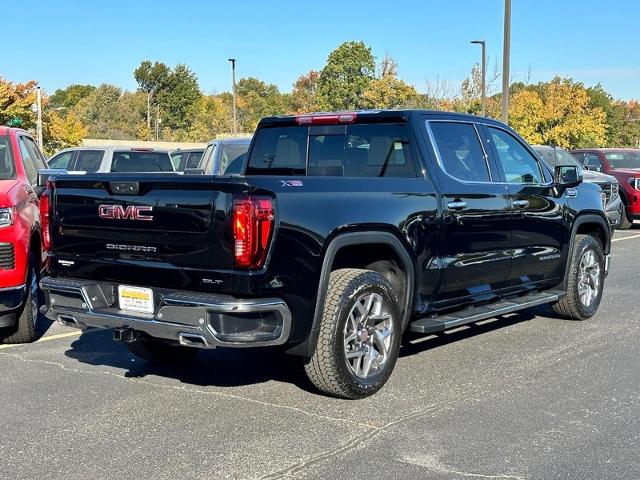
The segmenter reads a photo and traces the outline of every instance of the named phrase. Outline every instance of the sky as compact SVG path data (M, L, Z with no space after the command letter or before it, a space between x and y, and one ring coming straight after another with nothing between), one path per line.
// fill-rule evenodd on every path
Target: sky
M35 0L22 7L13 2L2 9L3 53L0 57L0 76L13 81L37 80L48 93L71 84L112 84L135 91L134 69L145 59L161 61L171 66L182 62L197 74L201 89L208 94L231 90L230 56L237 59L237 78L252 76L276 85L286 93L301 74L322 68L330 52L346 40L364 40L379 61L386 53L398 61L398 76L422 92L437 83L454 91L480 57L480 46L469 44L470 40L486 40L489 71L502 64L504 0L348 1L237 0L228 2L196 0L167 1L163 0ZM617 99L640 99L640 0L512 0L511 53L511 81L548 81L556 75L569 76L589 86L599 83ZM499 79L494 88L501 89Z

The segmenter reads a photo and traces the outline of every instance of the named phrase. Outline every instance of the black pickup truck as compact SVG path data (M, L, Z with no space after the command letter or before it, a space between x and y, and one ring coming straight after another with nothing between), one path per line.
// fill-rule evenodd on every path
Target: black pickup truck
M199 348L276 346L304 358L308 378L324 393L347 398L361 398L379 390L393 371L405 330L428 334L549 302L560 315L579 320L591 317L599 307L609 263L610 231L598 185L582 183L578 167L565 165L552 171L513 130L498 122L477 116L425 111L382 111L273 117L260 121L240 175L54 175L49 178L49 211L44 212L50 226L49 275L41 280L50 318L70 326L113 328L116 339L125 341L133 352L150 360L183 361Z

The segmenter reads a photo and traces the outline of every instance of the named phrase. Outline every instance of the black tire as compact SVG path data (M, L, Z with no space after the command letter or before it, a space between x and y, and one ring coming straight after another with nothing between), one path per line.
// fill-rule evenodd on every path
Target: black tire
M17 321L15 326L8 329L9 334L2 339L2 343L11 344L29 343L35 340L37 333L37 323L39 316L39 308L42 303L40 293L38 289L39 275L38 267L36 269L37 261L33 256L30 260L27 280L26 284L27 288L26 296L24 301L17 313Z
M627 206L623 207L622 212L620 224L617 228L622 230L626 230L631 228L633 225L633 220L629 218L629 217L626 211L626 207Z
M130 352L144 360L154 363L173 364L179 364L188 363L198 351L199 349L166 342L149 337L144 337L132 342L126 344Z
M402 331L397 295L388 281L381 275L373 271L356 269L341 269L331 272L320 325L320 330L314 354L305 364L305 371L311 382L321 391L332 396L350 399L364 398L377 392L386 382L390 376L397 361ZM376 357L377 362L373 373L365 378L357 376L347 358L346 348L351 348L351 342L360 343L362 349L357 352L372 350L375 335L370 333L356 336L355 325L353 331L356 339L345 345L345 327L352 311L358 302L362 301L372 295L384 310L384 315L387 332L391 332L387 348L387 354ZM369 323L375 321L380 321L381 316L375 319L367 314L364 321ZM370 347L366 346L366 341L372 342Z
M559 301L553 305L553 310L558 314L566 318L577 320L586 320L595 314L601 301L604 284L605 259L601 244L597 239L590 235L577 234L572 252L571 252L568 283L566 295ZM581 272L581 263L585 257L589 252L593 253L599 269L598 274L593 276L598 278L598 285L595 297L591 299L591 303L587 305L581 298L579 290L579 285L584 276ZM588 281L593 284L593 279Z

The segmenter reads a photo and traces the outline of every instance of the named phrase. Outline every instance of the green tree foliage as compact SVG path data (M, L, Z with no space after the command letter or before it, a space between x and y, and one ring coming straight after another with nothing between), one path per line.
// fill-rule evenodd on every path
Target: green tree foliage
M90 85L72 84L65 88L56 90L53 95L50 96L48 106L52 109L70 109L76 106L78 102L92 93L97 87Z
M154 98L156 94L166 87L171 72L169 68L166 64L157 61L152 63L150 60L144 60L134 72L134 77L139 86L138 90L146 94L147 105L146 107L147 129L151 128L152 109L157 103Z
M88 135L92 138L123 139L137 139L139 129L144 121L144 116L146 108L146 99L144 94L139 92L134 93L124 92L114 85L102 84L86 97L79 101L76 106L76 110L82 122L88 129Z
M260 119L267 116L286 113L291 110L290 101L289 97L280 93L276 85L266 83L258 79L251 77L239 79L236 88L237 97L238 119L241 131L246 132L253 132L255 129Z
M171 130L180 130L187 131L191 126L199 102L202 96L196 75L184 64L178 64L170 73L164 85L157 93L157 101L159 108L163 126Z
M363 94L375 76L375 59L370 49L362 42L349 41L342 44L330 53L325 67L321 70L318 83L317 98L319 107L326 110L353 110L363 108L365 104Z

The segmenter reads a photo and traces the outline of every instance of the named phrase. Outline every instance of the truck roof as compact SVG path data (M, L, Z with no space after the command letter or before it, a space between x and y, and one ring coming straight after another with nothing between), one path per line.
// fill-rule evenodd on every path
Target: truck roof
M408 122L412 115L425 115L436 116L440 119L471 120L477 122L480 117L484 123L499 125L503 125L501 122L487 117L481 117L471 114L452 112L421 109L407 109L403 110L366 110L334 112L316 112L293 115L289 115L273 116L264 118L259 122L258 127L272 125L287 125L300 124L300 119L328 117L344 117L346 120L337 120L332 123L377 123L400 122ZM311 124L311 122L305 122L305 124Z

